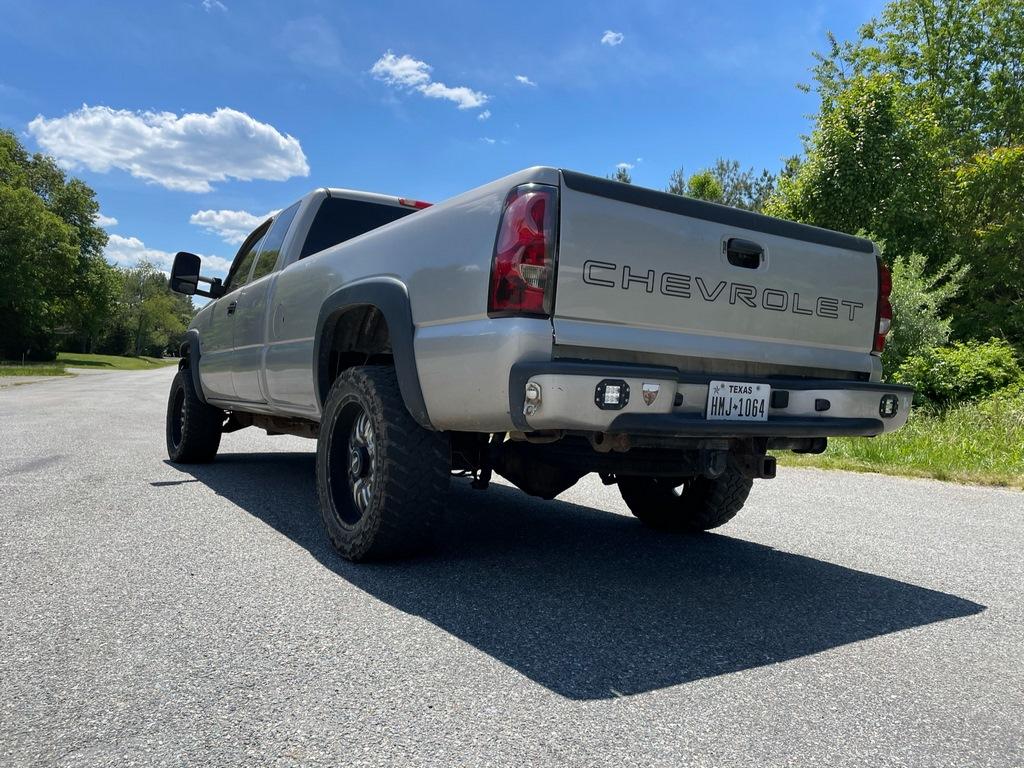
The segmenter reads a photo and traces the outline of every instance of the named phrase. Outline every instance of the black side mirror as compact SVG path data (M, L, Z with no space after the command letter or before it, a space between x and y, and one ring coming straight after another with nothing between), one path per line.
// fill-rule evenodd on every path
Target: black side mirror
M220 278L208 278L200 275L200 257L194 254L186 252L178 252L175 257L171 271L169 283L171 290L186 295L198 295L210 298L218 298L225 293L224 287ZM203 290L198 287L201 282L209 285L209 289Z

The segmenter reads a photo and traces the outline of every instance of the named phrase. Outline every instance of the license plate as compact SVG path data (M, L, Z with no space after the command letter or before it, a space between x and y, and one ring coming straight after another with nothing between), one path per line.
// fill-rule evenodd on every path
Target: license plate
M706 414L706 420L749 421L766 421L768 417L770 386L766 384L722 381L711 381L709 387Z

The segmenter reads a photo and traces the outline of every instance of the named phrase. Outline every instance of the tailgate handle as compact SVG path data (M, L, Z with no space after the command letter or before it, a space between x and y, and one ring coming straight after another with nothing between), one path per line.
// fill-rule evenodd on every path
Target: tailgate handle
M756 269L760 267L764 257L764 251L763 247L752 241L736 238L730 238L724 243L728 262L733 266L750 269Z

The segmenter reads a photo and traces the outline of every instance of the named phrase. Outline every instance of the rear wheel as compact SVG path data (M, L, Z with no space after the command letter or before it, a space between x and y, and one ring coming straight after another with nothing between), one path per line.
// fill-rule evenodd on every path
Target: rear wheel
M205 463L213 460L219 447L225 415L223 411L201 401L195 390L190 369L184 368L179 370L173 381L169 395L166 419L166 442L169 459L176 463Z
M620 493L633 515L649 526L663 530L696 532L716 528L731 520L743 506L752 487L752 478L746 477L731 467L715 479L700 477L685 480L657 478L623 477L618 480Z
M405 407L393 368L367 366L348 369L337 378L328 395L321 423L317 449L317 484L322 518L331 543L342 556L354 561L389 558L409 554L430 544L433 529L441 516L449 484L451 461L448 435L428 430L417 424Z

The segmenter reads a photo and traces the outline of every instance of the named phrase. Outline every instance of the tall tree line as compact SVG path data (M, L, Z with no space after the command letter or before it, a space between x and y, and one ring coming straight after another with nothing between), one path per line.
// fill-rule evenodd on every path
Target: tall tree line
M94 191L79 179L68 177L49 156L28 153L13 133L0 130L0 359L52 359L59 349L108 352L115 354L159 354L171 347L183 332L193 312L191 299L169 292L164 275L149 264L123 270L108 264L103 255L108 235L96 222L99 210Z

